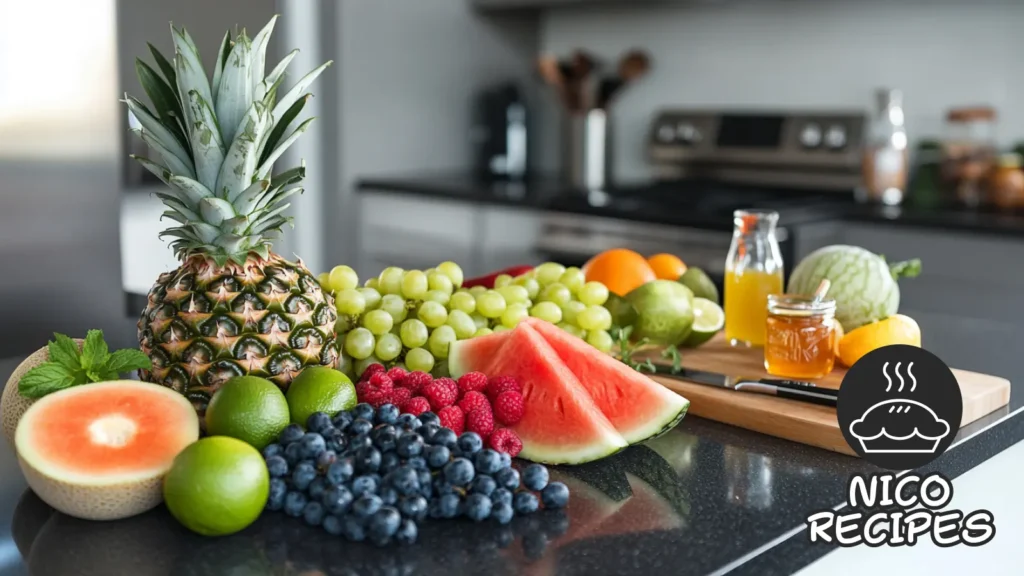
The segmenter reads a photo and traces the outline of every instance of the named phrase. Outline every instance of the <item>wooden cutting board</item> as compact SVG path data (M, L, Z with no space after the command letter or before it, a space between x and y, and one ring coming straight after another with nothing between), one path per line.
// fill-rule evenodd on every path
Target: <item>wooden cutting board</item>
M737 392L654 375L653 379L691 401L689 412L694 415L774 436L855 456L842 435L834 408L758 394ZM746 377L769 377L763 367L763 351L759 348L734 348L720 335L698 349L682 351L682 365L688 368ZM952 369L961 389L963 400L963 415L961 427L1007 404L1010 396L1010 381L999 377L956 369ZM837 366L831 374L813 382L819 386L838 390L846 372L845 368ZM652 362L666 362L657 355L651 355Z

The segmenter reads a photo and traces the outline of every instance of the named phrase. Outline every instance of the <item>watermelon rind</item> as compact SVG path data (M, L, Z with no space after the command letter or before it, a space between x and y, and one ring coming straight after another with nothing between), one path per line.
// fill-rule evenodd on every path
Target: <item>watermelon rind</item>
M629 445L619 439L604 439L604 442L595 442L584 449L573 451L568 451L563 447L558 445L546 446L540 446L535 442L525 443L523 448L517 457L522 459L537 463L557 465L577 465L595 461L612 456L626 449Z

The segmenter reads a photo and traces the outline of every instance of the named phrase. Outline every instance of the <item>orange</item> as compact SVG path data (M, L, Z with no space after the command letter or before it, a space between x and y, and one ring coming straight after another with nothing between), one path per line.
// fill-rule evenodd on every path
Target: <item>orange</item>
M677 281L686 271L687 267L683 261L675 255L666 253L661 253L652 256L647 259L649 264L655 273L658 279Z
M620 296L624 296L634 289L646 283L657 279L655 272L647 261L639 253L626 249L612 249L601 253L590 259L582 268L587 281L596 281L602 283L612 292Z
M835 328L834 345L833 347L835 355L838 358L840 355L840 344L845 334L844 328L842 326L838 321L835 321Z
M889 345L902 344L921 347L921 331L916 321L907 316L897 314L887 318L855 329L843 336L839 343L839 358L845 366L850 367L861 358L873 350Z

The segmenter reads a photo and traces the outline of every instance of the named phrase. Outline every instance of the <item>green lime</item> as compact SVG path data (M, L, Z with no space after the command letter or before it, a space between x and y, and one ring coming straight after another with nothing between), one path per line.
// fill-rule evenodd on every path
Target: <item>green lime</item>
M206 431L210 435L221 435L239 439L260 450L275 440L280 433L290 422L289 406L285 397L277 385L268 380L253 376L243 376L233 378L223 384L213 396L207 408L205 416Z
M612 321L613 325L623 328L633 325L637 318L637 310L624 298L614 293L609 293L608 298L604 305L608 309L612 316Z
M724 310L714 302L708 299L696 297L693 302L694 319L690 335L682 342L682 346L689 347L697 347L705 343L715 336L724 327Z
M626 299L636 310L638 315L630 337L634 340L646 338L653 344L668 345L676 345L685 340L689 335L694 318L692 293L685 285L669 280L656 280L646 283L627 294Z
M164 500L169 511L185 527L203 536L221 536L241 531L257 519L263 510L269 496L269 475L263 458L259 451L241 440L224 436L209 436L190 445L177 456L164 480L163 488Z
M689 288L693 293L695 297L707 299L717 304L720 302L718 289L704 271L698 268L691 267L680 277L678 281Z
M324 412L333 417L336 413L354 408L358 402L354 385L348 376L337 370L321 366L306 367L292 382L286 394L292 422L304 426L309 416L316 412Z

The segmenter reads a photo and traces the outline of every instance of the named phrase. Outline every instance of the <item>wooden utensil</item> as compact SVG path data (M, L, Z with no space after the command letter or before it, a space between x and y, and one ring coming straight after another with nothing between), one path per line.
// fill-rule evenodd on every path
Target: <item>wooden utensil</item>
M606 109L615 96L625 85L635 81L647 73L650 67L650 59L646 52L639 50L631 50L621 57L617 67L616 75L602 80L598 90L598 106Z
M562 65L555 56L541 56L538 60L537 64L539 73L546 83L550 85L555 91L558 98L563 105L568 107L570 102L566 86L566 75Z
M577 49L573 54L572 59L572 66L573 72L572 76L573 90L575 97L573 111L578 112L589 109L592 105L591 98L587 97L592 91L589 87L591 76L595 68L595 59L585 51Z

